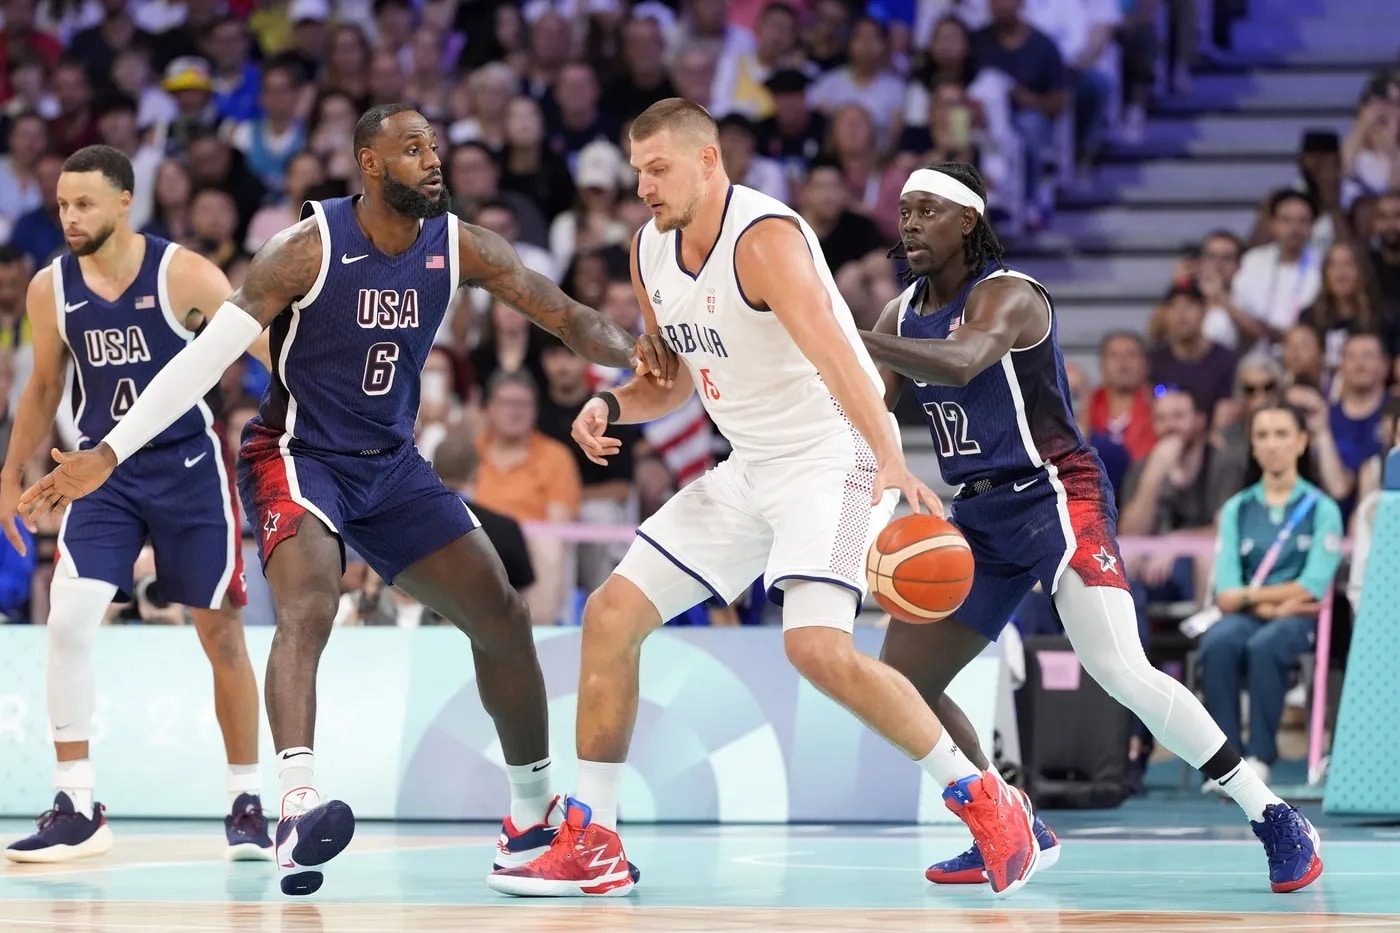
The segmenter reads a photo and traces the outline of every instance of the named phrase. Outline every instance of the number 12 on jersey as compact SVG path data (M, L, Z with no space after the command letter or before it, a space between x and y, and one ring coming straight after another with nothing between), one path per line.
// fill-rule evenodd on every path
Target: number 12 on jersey
M938 439L941 457L951 457L957 455L973 455L982 453L980 444L969 438L969 420L966 412L956 401L928 402L923 406Z

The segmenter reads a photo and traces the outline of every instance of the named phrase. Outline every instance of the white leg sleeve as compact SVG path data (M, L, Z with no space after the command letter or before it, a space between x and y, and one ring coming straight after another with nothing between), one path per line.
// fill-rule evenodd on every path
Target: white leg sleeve
M96 635L108 606L116 596L116 587L106 582L55 575L51 585L48 630L47 701L51 724L56 742L82 742L90 738L95 707L95 677L92 662L92 653Z
M1114 698L1136 714L1163 745L1197 769L1225 744L1225 736L1204 708L1203 704L1174 678L1152 667L1145 656L1137 627L1135 608L1129 591L1111 587L1087 587L1074 571L1066 568L1053 599L1066 632L1084 669Z

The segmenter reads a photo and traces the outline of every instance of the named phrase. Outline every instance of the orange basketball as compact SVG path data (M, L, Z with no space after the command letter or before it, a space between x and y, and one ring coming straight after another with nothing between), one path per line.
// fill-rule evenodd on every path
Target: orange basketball
M927 514L910 514L892 522L882 530L870 548L867 559L867 578L869 587L878 605L892 616L911 623L924 623L942 620L958 609L969 594L973 581L974 563L970 548L960 531L943 518Z

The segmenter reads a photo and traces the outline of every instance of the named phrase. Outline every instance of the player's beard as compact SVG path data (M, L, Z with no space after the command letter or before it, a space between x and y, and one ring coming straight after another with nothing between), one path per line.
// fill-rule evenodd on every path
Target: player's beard
M674 230L683 229L691 224L694 220L699 208L701 198L698 194L674 217L666 219L658 218L656 225L659 232L664 233Z
M450 195L444 179L437 198L429 197L416 187L402 183L386 172L384 178L382 193L385 202L390 208L403 215L416 219L427 219L441 216L447 213L450 206Z
M111 223L90 237L79 247L70 249L73 255L80 257L92 255L100 249L115 232L115 223Z

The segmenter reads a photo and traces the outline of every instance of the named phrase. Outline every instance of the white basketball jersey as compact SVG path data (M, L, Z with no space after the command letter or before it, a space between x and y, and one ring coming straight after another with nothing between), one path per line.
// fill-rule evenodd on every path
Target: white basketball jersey
M815 233L797 213L779 201L751 188L731 185L718 238L700 270L693 276L681 267L681 231L659 232L653 221L642 228L637 249L641 283L651 303L664 339L683 361L711 419L741 457L752 462L806 455L851 456L868 449L831 395L817 371L772 311L753 308L739 286L734 259L738 239L748 228L765 217L792 218L803 232L840 328L879 394L884 386L874 363L860 339L851 313L836 286Z

